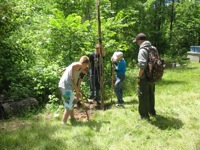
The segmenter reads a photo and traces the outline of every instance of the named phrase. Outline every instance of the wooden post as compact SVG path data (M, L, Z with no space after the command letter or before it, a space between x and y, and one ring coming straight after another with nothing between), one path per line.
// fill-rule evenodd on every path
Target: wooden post
M114 86L114 73L113 66L113 62L111 60L111 77L112 75L111 82L111 93L110 91L111 95L111 105L112 103L113 94Z
M100 90L101 104L101 108L103 111L104 107L104 96L103 81L103 64L102 51L102 47L100 47L100 52L101 54L99 64L100 62ZM100 12L100 0L97 0L97 6L98 22L98 40L100 45L102 45L101 31L101 27Z

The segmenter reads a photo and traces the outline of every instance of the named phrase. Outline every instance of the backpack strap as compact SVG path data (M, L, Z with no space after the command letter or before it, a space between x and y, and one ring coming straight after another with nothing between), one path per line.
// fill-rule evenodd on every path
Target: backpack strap
M143 47L139 49L143 49L142 48L148 51L149 53L150 51L150 49L154 49L156 52L157 50L158 49L154 46L150 46L152 47Z
M143 47L139 49L145 49L148 53L148 58L147 58L149 63L150 59L150 48L148 47Z
M149 53L150 51L151 50L147 47L142 47L141 50L142 48L148 51Z
M154 46L150 46L152 47L141 47L144 49L148 51L150 56L151 50L152 49L154 49L154 56L155 54L159 60L160 58L157 48ZM156 51L156 54L155 53Z

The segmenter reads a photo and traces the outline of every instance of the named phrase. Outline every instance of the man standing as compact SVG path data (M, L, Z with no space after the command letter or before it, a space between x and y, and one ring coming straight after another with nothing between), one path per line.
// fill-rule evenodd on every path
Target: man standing
M150 119L150 115L153 116L157 115L156 114L155 108L155 94L154 96L155 90L155 84L156 83L147 81L147 79L145 75L145 70L147 69L148 65L148 60L149 56L148 51L144 48L146 47L150 47L152 46L150 42L147 39L145 34L143 33L139 33L133 41L135 44L135 42L139 45L138 62L139 71L137 76L138 90L137 92L139 101L139 105L138 109L140 116L139 120L140 119L145 119L149 120Z
M99 98L100 82L100 57L104 57L105 57L105 53L104 49L101 45L97 44L95 48L95 52L91 53L89 57L90 61L90 95L89 99L92 99L96 101L98 105L99 103L100 105ZM103 48L101 49L102 51L102 56L101 55L100 48Z

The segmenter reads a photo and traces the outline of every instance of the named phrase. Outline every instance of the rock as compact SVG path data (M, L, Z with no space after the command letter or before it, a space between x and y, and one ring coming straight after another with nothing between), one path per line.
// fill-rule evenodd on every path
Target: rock
M7 102L0 105L0 116L1 118L5 118L6 116L18 114L25 110L28 110L34 107L37 107L38 105L38 101L34 98L31 97L20 101L12 102Z

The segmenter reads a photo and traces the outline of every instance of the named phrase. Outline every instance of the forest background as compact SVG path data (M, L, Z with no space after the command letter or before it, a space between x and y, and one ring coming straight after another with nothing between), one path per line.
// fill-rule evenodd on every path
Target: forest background
M69 65L71 62L78 61L82 55L88 55L94 51L95 46L98 42L98 28L96 2L95 0L51 0L47 1L43 0L1 0L0 5L0 94L15 102L28 97L34 97L42 104L50 103L54 104L59 102L59 97L58 82L61 76L59 70ZM187 53L192 45L200 45L200 1L190 0L127 0L120 1L118 0L100 0L102 38L103 44L106 50L107 56L104 60L104 74L107 78L104 82L105 96L109 98L109 93L111 86L110 59L114 51L119 50L123 50L129 70L136 67L137 61L138 46L131 42L137 34L141 32L145 33L152 44L156 46L162 56L166 59L172 58L176 63L187 57ZM84 81L83 86L87 88L83 88L83 92L88 94L88 83ZM126 95L131 92L126 91Z

